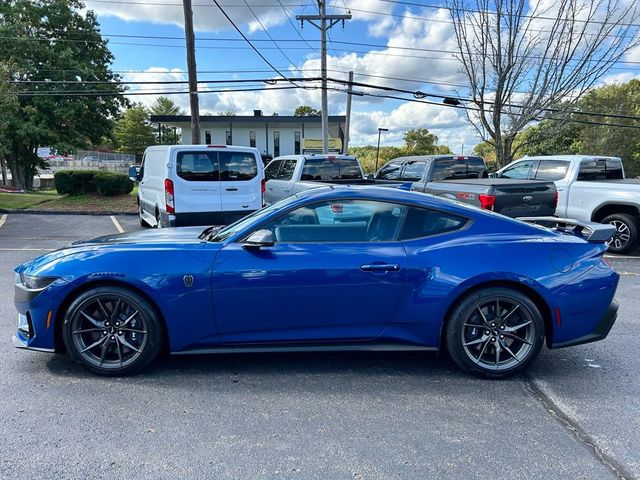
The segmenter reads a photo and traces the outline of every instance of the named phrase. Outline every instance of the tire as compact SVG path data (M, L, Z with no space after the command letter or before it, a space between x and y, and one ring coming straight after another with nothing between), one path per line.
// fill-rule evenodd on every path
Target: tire
M66 311L62 331L64 344L71 357L93 373L105 376L122 376L137 373L155 359L161 349L164 336L163 324L152 305L136 292L118 286L104 286L91 289L81 294L74 300Z
M446 329L446 345L453 360L464 370L476 375L488 378L503 378L525 370L536 358L544 342L544 320L539 310L533 301L521 292L509 288L491 287L473 292L459 302L447 320Z
M639 234L640 229L637 218L628 214L621 213L610 215L604 218L600 223L608 223L616 227L616 233L609 244L609 251L618 254L624 254L632 252L638 245L640 239Z

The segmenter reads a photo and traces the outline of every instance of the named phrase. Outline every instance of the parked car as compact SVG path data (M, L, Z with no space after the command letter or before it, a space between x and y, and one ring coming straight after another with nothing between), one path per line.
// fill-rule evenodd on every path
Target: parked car
M234 146L178 145L148 147L144 152L141 168L130 168L130 177L139 181L138 200L140 225L161 227L199 225L218 225L229 224L261 208L264 203L264 168L258 150L254 148Z
M511 217L528 216L544 216L553 215L556 209L557 197L556 187L552 181L509 180L489 178L483 158L475 156L441 155L399 157L388 162L375 174L375 178L381 181L389 181L412 182L411 190L460 201L484 209L491 210Z
M640 179L626 179L622 161L619 157L577 155L557 155L549 156L524 157L507 165L496 173L499 178L530 179L554 181L557 187L559 198L556 212L558 216L611 224L616 227L616 234L609 246L611 252L622 254L632 252L640 245Z
M309 190L288 198L226 227L186 228L132 232L80 242L32 260L16 268L15 303L20 316L14 346L52 352L64 350L91 371L103 375L121 375L141 370L164 348L175 354L202 353L343 350L406 350L429 351L445 348L464 370L496 378L522 371L532 362L545 342L552 349L604 339L615 321L617 305L613 299L619 277L602 258L613 226L589 223L563 224L557 229L549 229L432 196L390 188L333 186Z
M389 182L366 178L359 162L355 157L346 155L313 155L295 155L278 157L268 164L265 170L266 188L265 203L269 205L295 194L308 189L321 187L329 184L336 185L375 185L410 189L410 181L405 184L394 182Z

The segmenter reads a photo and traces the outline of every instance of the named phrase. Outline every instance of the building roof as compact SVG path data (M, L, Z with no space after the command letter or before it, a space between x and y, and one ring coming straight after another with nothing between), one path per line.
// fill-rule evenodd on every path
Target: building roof
M305 123L321 123L321 116L291 116L271 115L255 116L251 115L241 116L226 116L218 115L210 116L200 116L200 123L221 123L225 124L232 123ZM150 119L152 123L191 123L191 117L187 115L152 115ZM330 115L328 118L330 123L344 123L347 118L343 115Z

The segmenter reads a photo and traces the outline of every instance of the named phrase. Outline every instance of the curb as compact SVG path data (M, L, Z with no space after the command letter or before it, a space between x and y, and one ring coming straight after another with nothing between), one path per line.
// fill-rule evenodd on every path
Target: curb
M7 214L27 214L50 215L79 215L102 216L120 215L137 216L137 212L106 211L62 211L40 210L4 209L0 208L0 213Z

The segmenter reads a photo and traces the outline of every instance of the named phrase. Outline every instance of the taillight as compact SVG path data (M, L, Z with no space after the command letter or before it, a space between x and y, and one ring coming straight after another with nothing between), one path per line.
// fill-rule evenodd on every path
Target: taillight
M166 211L169 215L175 213L174 189L173 181L169 179L165 179L164 181L165 195Z
M266 205L266 197L265 199L266 193L266 180L263 178L261 181L261 193L262 203L262 207L265 207Z
M493 210L493 209L495 205L495 197L494 195L490 195L480 194L478 196L481 206L482 209Z
M559 195L557 189L555 192L554 201L554 209L556 209L558 205L558 203Z

